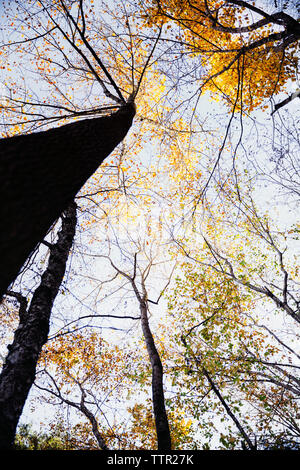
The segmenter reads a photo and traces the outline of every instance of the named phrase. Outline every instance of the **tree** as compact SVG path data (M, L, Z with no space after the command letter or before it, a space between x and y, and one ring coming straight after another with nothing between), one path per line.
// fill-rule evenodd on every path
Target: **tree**
M198 424L209 445L214 433L211 418L212 410L216 421L219 415L221 431L216 428L215 433L220 433L221 444L226 448L234 449L242 439L245 443L245 448L252 450L261 449L279 440L283 429L286 439L297 444L299 437L299 426L297 426L297 402L299 394L299 381L297 377L297 351L292 349L292 344L285 343L269 329L258 322L259 314L253 307L254 299L221 274L214 273L208 268L187 262L182 265L182 274L176 278L176 288L169 296L169 321L159 329L164 338L164 355L167 372L177 390L176 407L182 409L187 408Z
M1 184L1 217L4 229L1 233L1 297L16 278L25 261L43 239L60 214L73 199L87 179L92 175L99 165L122 140L131 124L134 113L134 107L129 104L116 114L106 117L83 121L40 133L6 139L0 141L2 157L1 161L3 180ZM61 165L61 155L65 163Z
M2 143L50 140L44 158L51 162L51 148L58 148L55 166L59 169L51 197L62 199L72 185L79 208L78 242L72 251L72 265L52 313L50 338L38 365L38 375L32 395L41 394L44 406L56 404L70 432L60 440L69 448L167 449L174 448L241 448L255 449L280 445L296 447L299 437L297 397L299 393L298 356L294 346L299 320L297 250L298 221L281 228L282 216L274 213L273 197L261 190L274 177L290 191L289 199L295 208L297 161L281 149L291 144L290 130L285 126L278 154L284 156L267 176L270 158L261 152L262 129L273 152L275 145L272 123L281 121L283 104L274 114L254 112L279 92L285 93L295 76L298 23L291 10L273 11L271 1L262 5L231 1L188 2L74 1L14 3L6 28L10 38L3 41ZM98 123L112 138L97 141L111 146L112 154L80 189L77 178L85 170L87 154L97 167L96 135L85 145L80 129L96 129ZM21 317L25 307L24 296L31 292L36 270L42 271L35 258L23 277L21 291L13 293L20 301ZM60 171L61 148L71 163ZM73 153L81 163L70 170ZM51 139L61 135L63 140L55 147ZM44 181L36 178L42 195ZM40 237L44 246L54 245ZM279 208L286 210L286 201Z
M143 335L152 369L152 398L157 438L157 446L158 450L166 452L172 448L171 438L169 424L165 405L165 401L163 385L163 365L153 337L149 323L148 294L145 283L152 265L151 259L145 269L140 271L140 283L141 287L139 288L136 281L137 271L137 259L138 253L134 254L133 272L131 275L121 270L110 260L113 267L118 273L129 281L139 304L140 313Z
M67 445L77 449L89 450L103 448L103 441L109 449L135 450L142 449L153 449L157 447L156 427L152 407L152 399L145 394L149 381L151 389L152 373L147 351L142 338L134 345L127 341L114 345L109 344L93 330L64 334L52 338L44 349L39 365L35 386L40 393L34 406L55 406L56 410L61 410L62 416L70 416L75 409L76 425L70 427L70 420L62 420L62 428L69 437ZM188 442L193 442L190 423L175 411L168 414L173 449L179 449ZM140 401L135 401L138 394Z
M69 11L70 4L62 2L59 8L73 31L72 41L56 20L54 14L50 14L52 9L46 11L54 25L51 31L57 27L63 37L78 54L84 57L88 69L96 78L103 88L105 93L115 102L120 109L115 113L89 120L84 120L46 131L0 140L1 160L1 217L5 231L1 230L1 238L0 242L2 263L1 268L0 297L2 297L8 287L16 278L21 268L38 243L42 241L51 227L66 207L70 203L86 181L95 171L102 162L124 138L131 125L135 112L133 98L126 102L121 92L86 38L83 1L77 5L82 17L75 20ZM86 47L92 54L103 74L107 76L117 95L111 94L103 80L77 46L75 34L79 36ZM74 111L68 113L70 117L88 114ZM100 107L95 113L103 111Z
M21 426L17 435L15 445L15 449L20 450L65 450L68 445L68 437L58 424L55 429L49 434L43 433L38 433L34 431L27 425Z
M278 228L265 204L264 212L260 213L254 201L252 192L253 176L247 172L238 179L238 187L235 178L218 179L209 195L215 199L213 205L207 196L205 208L199 206L193 225L185 224L182 237L178 234L174 241L184 256L182 270L176 279L177 288L169 297L170 320L172 333L163 331L165 338L171 338L176 328L173 323L177 321L178 331L174 339L177 344L177 350L168 344L166 348L174 362L174 380L180 390L186 390L180 367L184 368L189 378L190 386L182 399L178 399L177 406L182 408L186 396L196 396L195 401L202 403L202 407L190 406L200 421L199 407L204 415L212 410L212 402L205 397L212 390L238 429L249 448L266 447L268 438L270 446L284 435L284 439L296 445L299 438L299 426L297 422L297 402L299 394L298 362L299 358L296 346L298 339L296 327L299 321L299 314L297 293L298 273L294 269L293 259L295 230L291 219L286 229ZM236 447L237 439L230 430L229 436L222 435L223 443L228 448ZM210 440L212 423L208 421L202 425ZM246 402L257 411L249 413L243 410ZM193 389L192 374L197 376L197 393ZM174 349L182 359L174 360Z
M171 28L171 35L170 40L174 48L181 46L185 53L195 57L198 62L199 73L191 69L199 86L198 95L208 90L215 99L222 97L231 109L249 112L284 89L289 79L295 80L297 63L296 49L300 36L300 28L297 20L299 12L293 12L297 17L287 13L283 10L269 13L268 5L264 5L237 0L211 1L203 0L170 2L162 0L150 0L142 3L145 9L145 16L152 25L156 21L162 21L169 24ZM172 28L173 25L179 25L182 34L176 28ZM287 103L275 106L276 110ZM272 7L276 10L276 4Z
M58 235L57 243L50 247L50 254L47 268L41 278L41 283L34 293L27 310L26 301L20 294L16 297L20 299L19 324L14 336L13 343L7 347L9 352L5 360L0 377L0 447L4 449L12 447L17 425L30 389L34 381L36 366L42 347L46 342L48 337L50 316L53 304L56 297L65 272L68 256L74 239L76 223L76 207L73 202L62 216L62 227Z
M1 217L8 232L2 231L0 244L2 258L0 292L1 298L15 278L26 260L40 242L47 243L43 239L62 212L74 198L88 178L93 174L100 164L124 138L131 125L135 112L134 98L140 87L144 72L150 57L146 57L145 63L141 65L140 78L127 94L127 99L94 49L86 35L90 28L86 19L82 0L77 4L77 16L70 12L74 6L74 2L50 2L46 5L41 2L29 6L27 20L42 29L46 23L41 23L37 17L45 15L48 20L47 30L38 34L33 38L23 39L4 46L10 48L21 43L21 53L26 54L26 45L43 38L48 46L53 40L54 47L69 64L72 59L65 55L63 43L69 46L86 68L81 70L84 77L90 74L100 87L104 96L114 103L91 109L78 110L77 106L48 105L43 101L33 103L28 97L16 99L10 95L4 101L3 110L20 116L24 126L30 114L29 125L45 122L49 123L68 118L79 118L103 113L107 115L93 119L80 120L55 129L18 136L12 135L20 130L19 124L15 122L10 132L12 136L1 140L3 175ZM49 283L48 289L53 290L48 303L41 307L45 322L40 339L29 347L34 353L29 360L25 352L20 355L19 361L30 361L29 367L24 368L26 387L19 385L21 396L10 396L9 390L3 394L3 413L1 439L3 449L11 445L17 423L30 387L33 382L36 363L43 344L47 338L51 308L62 277L57 273L57 279ZM23 369L17 360L16 368L10 367L11 356L19 346L19 330L2 372L2 386L7 385L9 380L22 381L23 377L10 378L10 374L17 374L16 369ZM50 117L35 113L32 108L53 109L55 113ZM30 321L27 326L28 342L35 333L34 324ZM39 296L44 286L42 277L42 287L37 290L32 302ZM26 314L23 299L18 295L22 300L22 322ZM13 411L9 401L20 402ZM57 83L52 82L47 75L47 81L57 88ZM32 322L38 321L34 310ZM87 54L91 54L95 65L92 64ZM75 66L70 68L76 73L80 69ZM57 64L56 57L52 57L52 65ZM50 271L54 268L50 257ZM5 426L10 430L5 437ZM37 54L37 69L39 66L39 54ZM55 32L59 32L60 38L55 37ZM119 110L111 114L106 114L115 109ZM82 51L81 46L85 47L87 52ZM16 7L20 14L20 4ZM19 204L22 199L22 209ZM63 157L64 164L60 165ZM25 341L23 348L27 348ZM62 111L67 114L60 115ZM68 185L65 176L69 181Z
M39 368L35 385L40 391L45 392L40 400L42 405L49 402L56 406L60 403L76 410L77 415L83 415L88 424L89 429L82 428L82 436L83 446L87 446L86 441L93 435L93 448L99 448L103 450L107 450L119 445L123 446L128 445L126 435L126 426L123 422L122 413L116 414L110 412L110 403L115 400L122 402L122 396L127 395L133 386L130 380L123 378L131 374L133 355L126 351L126 346L114 346L109 344L93 331L84 333L76 332L65 334L52 338L44 349L39 364ZM75 436L71 437L76 441Z

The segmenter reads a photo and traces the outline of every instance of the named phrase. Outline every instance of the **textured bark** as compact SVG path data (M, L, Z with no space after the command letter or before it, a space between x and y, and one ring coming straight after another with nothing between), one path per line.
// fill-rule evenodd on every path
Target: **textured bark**
M0 376L0 449L10 449L13 444L17 425L30 389L35 379L36 365L43 345L47 340L49 329L50 316L53 304L64 276L68 255L74 239L76 224L76 203L71 203L63 215L62 224L57 243L51 247L48 265L41 278L41 283L34 293L28 310L20 309L20 318L19 325L15 333L13 343L8 347L9 351Z
M134 103L128 103L110 116L105 116L73 123L54 129L28 135L14 137L0 140L0 299L17 276L24 263L37 246L43 239L49 229L69 204L87 180L97 169L103 161L124 138L130 128L135 112Z

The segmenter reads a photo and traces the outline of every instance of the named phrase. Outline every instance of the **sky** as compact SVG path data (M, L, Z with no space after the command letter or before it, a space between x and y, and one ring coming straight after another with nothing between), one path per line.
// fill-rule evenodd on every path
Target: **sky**
M53 324L52 333L61 325L62 321L70 320L78 315L87 314L97 311L112 313L127 313L131 314L136 313L135 311L137 304L135 300L125 298L123 294L118 298L118 294L114 296L108 296L106 300L100 294L101 301L94 300L92 308L86 306L88 298L90 294L90 286L83 286L80 276L75 284L78 291L66 301L61 298L54 312L54 318L58 319L57 324ZM93 268L95 277L99 276L101 281L107 280L113 270L109 267L104 267L103 258L99 258L93 265L87 262L87 268L86 272L81 268L79 259L71 259L71 265L74 270L85 274ZM276 189L269 186L262 191L259 188L258 198L261 198L262 207L266 201L272 201L275 193ZM266 125L266 115L268 121L267 128L271 134L272 131L272 118L266 113L262 114L258 112L257 119ZM103 334L110 338L115 334L116 330L106 330L112 327L112 323L107 321L101 325ZM116 228L114 236L121 237L122 241L126 242L126 230L124 230L121 223ZM287 211L280 211L280 217L283 223L288 225L291 221L291 214ZM34 416L31 411L29 401L23 417L23 421L28 419ZM268 157L262 148L258 153L260 159L260 165L264 167L264 161ZM163 301L162 307L151 306L154 318L157 311L161 311L161 308L166 309L166 301ZM122 262L122 256L117 246L113 249L115 259ZM112 328L126 329L123 320L120 328L121 322L115 320ZM151 156L151 143L146 150L144 158L147 162ZM106 245L97 252L98 255L105 254L110 247ZM136 228L132 225L132 221L128 220L130 232L134 231L137 236ZM289 109L293 109L297 110L298 100L289 105ZM205 101L203 109L205 112L210 105L209 101ZM85 241L85 235L81 234L80 243ZM40 409L38 412L38 418L42 418L41 413L45 411ZM3 83L0 87L0 95L3 94ZM221 122L225 114L220 114L220 120ZM250 131L245 128L245 135ZM161 287L161 283L159 286L155 286L156 290ZM296 212L292 212L293 220ZM143 227L141 227L141 233L143 236ZM78 304L78 297L82 302ZM275 205L271 204L272 209ZM97 249L100 247L98 243ZM118 338L118 336L113 337Z

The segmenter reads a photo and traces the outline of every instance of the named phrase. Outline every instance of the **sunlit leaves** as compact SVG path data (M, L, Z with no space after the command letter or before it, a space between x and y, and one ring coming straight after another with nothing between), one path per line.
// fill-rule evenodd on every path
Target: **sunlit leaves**
M178 25L183 30L184 38L183 47L187 53L197 58L202 71L202 79L197 81L202 92L208 91L215 99L223 98L230 108L251 111L278 92L284 90L289 80L295 80L297 61L296 53L297 39L291 40L287 31L285 35L279 25L284 26L284 22L276 22L277 18L268 17L268 21L262 16L252 14L251 5L247 7L234 2L214 1L209 2L200 0L194 2L184 1L156 1L149 2L150 10L145 16L151 25L156 21L162 21L168 25ZM175 31L173 35L177 39Z

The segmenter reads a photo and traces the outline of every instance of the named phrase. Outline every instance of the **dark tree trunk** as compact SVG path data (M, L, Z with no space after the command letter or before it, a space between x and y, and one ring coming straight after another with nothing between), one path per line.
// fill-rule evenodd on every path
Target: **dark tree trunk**
M0 140L0 297L0 301L9 286L16 278L22 266L38 244L42 241L50 227L59 217L87 180L97 169L103 161L124 138L131 126L135 111L134 103L128 103L115 113L107 116L75 122L61 127L42 132Z
M152 335L148 319L148 310L145 299L140 301L141 322L143 334L145 341L147 350L150 360L152 371L152 398L155 422L157 438L157 447L159 451L170 451L172 447L171 438L167 414L166 412L163 385L163 366Z
M64 276L68 255L74 239L76 224L76 203L71 203L62 216L62 224L57 243L50 248L50 254L47 268L41 278L41 283L34 293L28 310L20 307L20 319L18 328L15 333L13 343L8 347L9 351L0 376L0 449L11 449L13 444L17 425L30 389L35 379L36 366L42 347L47 340L49 329L49 323L52 306Z

